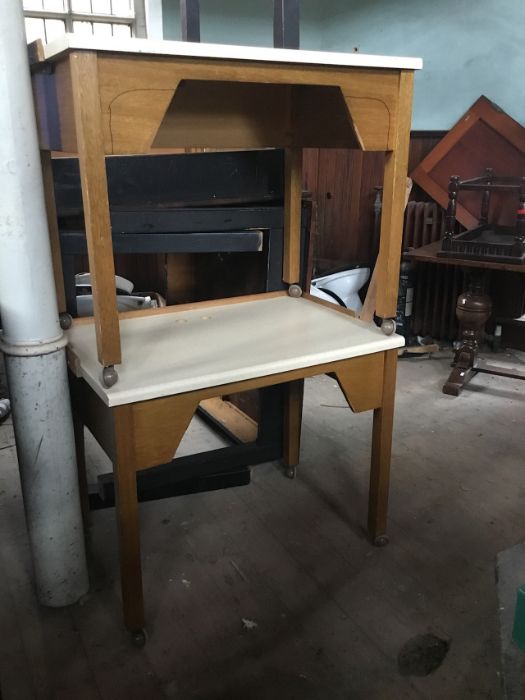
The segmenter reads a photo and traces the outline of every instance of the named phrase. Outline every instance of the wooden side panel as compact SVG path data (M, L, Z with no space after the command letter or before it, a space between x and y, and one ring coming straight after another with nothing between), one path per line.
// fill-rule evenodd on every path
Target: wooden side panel
M205 144L191 132L194 127L202 132L203 123L208 128L206 103L221 93L220 102L225 103L224 96L229 91L236 120L243 111L251 109L244 95L250 91L249 83L259 84L252 97L258 106L258 119L268 131L275 130L280 134L281 115L286 115L288 108L279 103L280 87L305 86L297 95L297 104L305 122L294 125L306 145L348 146L357 143L364 149L384 150L390 147L396 119L396 90L399 70L355 69L351 71L327 70L312 66L269 65L231 61L207 61L203 59L173 59L154 57L119 57L108 54L99 58L100 70L101 104L104 120L105 147L108 153L147 150L152 142L151 138L160 125L162 116L166 113L166 122L154 145L160 148L180 146L184 140L189 147L231 147L233 134L209 134ZM240 141L237 146L251 147L288 144L291 135L287 133L275 143L267 143L268 137L241 119ZM339 98L334 96L334 89L342 91L352 122L345 126L346 116L338 106L334 130L318 129L316 139L312 129L312 107L326 124ZM191 81L215 81L212 91L199 89L198 85L185 87L181 93L193 106L185 106L175 120L175 111L166 111L180 80ZM138 107L142 113L142 134L135 127ZM262 104L259 95L267 94L270 106ZM198 122L192 121L198 103ZM235 89L218 83L236 83ZM322 89L329 89L320 99ZM179 141L171 142L176 133Z
M396 123L398 115L398 73L389 71L353 70L345 79L342 91L352 118L358 139L363 150L374 150L385 151L393 148L395 143Z
M89 263L92 281L98 357L102 365L107 366L121 363L121 355L119 325L116 300L112 244L101 115L96 54L89 52L71 53L70 60L75 120L78 139L78 149Z
M134 469L142 469L166 463L172 460L186 430L196 410L198 402L195 392L131 405L131 428L128 439L133 443L132 465Z
M151 149L160 124L173 97L175 90L169 89L162 90L148 89L138 89L119 94L107 104L106 110L103 114L104 138L105 154L123 154L147 152ZM180 145L174 142L166 145L171 148L175 148Z
M383 389L384 359L385 352L363 357L355 358L339 366L335 373L337 381L348 403L354 412L359 412L374 409L381 405Z
M272 385L301 381L306 377L327 373L335 374L352 409L357 412L376 408L381 405L383 381L383 362L384 352L272 375L153 400L128 405L131 409L129 439L133 444L132 467L137 470L169 462L173 457L199 403L208 399L224 396ZM297 406L298 393L292 402ZM297 412L293 420L297 428Z

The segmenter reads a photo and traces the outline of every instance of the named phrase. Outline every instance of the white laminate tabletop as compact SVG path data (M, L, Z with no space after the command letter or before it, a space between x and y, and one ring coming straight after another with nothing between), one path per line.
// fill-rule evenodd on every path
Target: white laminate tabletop
M374 353L404 346L404 339L397 335L385 336L379 328L307 299L278 296L152 315L121 319L120 326L123 363L117 367L119 378L117 384L108 389L101 385L101 367L97 358L94 323L74 325L67 333L70 347L78 361L80 373L107 405L114 406L212 387Z
M70 50L87 50L150 55L204 58L317 65L324 66L409 69L416 70L422 68L422 58L396 57L355 53L328 52L243 46L160 40L107 38L86 36L71 34L65 34L43 47L44 60L53 59Z

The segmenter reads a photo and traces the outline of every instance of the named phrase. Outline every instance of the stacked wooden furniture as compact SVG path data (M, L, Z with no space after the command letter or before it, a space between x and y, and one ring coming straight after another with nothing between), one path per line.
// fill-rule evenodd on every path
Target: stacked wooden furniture
M49 170L49 151L78 152L90 266L93 282L94 318L76 320L68 332L70 368L82 380L81 418L114 462L124 619L137 642L142 642L144 621L136 473L172 458L199 402L206 398L277 384L286 385L285 460L289 466L298 462L302 404L301 384L304 378L328 372L336 377L353 411L374 410L368 529L377 545L385 541L397 349L404 341L394 333L414 70L422 66L418 59L410 59L139 40L107 41L68 36L35 51L33 75L45 173ZM289 291L174 307L147 312L117 313L114 292L114 270L104 156L179 147L242 148L285 147L285 239L282 277ZM353 318L347 311L311 298L298 286L302 148L307 147L344 147L386 151L383 209L375 307L383 329ZM50 227L56 235L52 191L48 185ZM60 281L59 250L55 244L55 264ZM63 291L57 281L59 300L63 309Z

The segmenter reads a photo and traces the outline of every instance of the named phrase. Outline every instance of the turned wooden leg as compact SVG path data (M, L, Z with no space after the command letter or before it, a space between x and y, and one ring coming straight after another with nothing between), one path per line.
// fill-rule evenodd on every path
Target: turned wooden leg
M443 388L443 393L450 395L457 396L475 373L475 361L484 326L492 312L492 301L485 291L486 285L486 276L482 270L473 270L469 275L469 286L468 291L461 294L458 298L456 309L456 314L460 324L461 344L455 355L453 370Z
M283 385L284 401L283 447L283 455L282 459L288 478L294 478L296 472L295 468L299 461L300 455L300 444L302 420L303 401L304 389L304 380L300 379Z
M374 544L380 546L389 542L386 534L392 436L397 362L397 350L385 351L383 378L382 403L381 407L374 410L369 498L368 521L368 530Z
M140 543L140 538L136 472L133 461L131 434L133 429L131 418L131 410L129 406L119 406L114 409L116 449L116 456L114 465L115 497L118 528L120 568L124 621L127 628L139 645L144 635L144 611Z

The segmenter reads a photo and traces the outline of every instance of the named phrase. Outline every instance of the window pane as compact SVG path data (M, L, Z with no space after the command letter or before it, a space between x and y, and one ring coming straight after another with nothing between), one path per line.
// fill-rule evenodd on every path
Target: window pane
M112 13L117 16L132 16L134 15L132 2L129 0L112 0Z
M46 10L60 12L64 12L65 8L64 7L64 0L44 0L44 9Z
M43 6L42 4L42 0L23 0L23 8L26 10L42 10Z
M84 21L73 21L73 32L77 34L92 35L93 33L92 23Z
M41 19L30 18L26 18L25 21L27 42L30 43L38 39L42 39L45 43L45 36L44 21Z
M95 36L103 37L102 36L108 37L112 37L111 24L107 23L95 22L93 24L93 32Z
M92 9L93 13L98 14L111 14L111 9L110 0L92 0Z
M64 21L60 20L56 20L46 19L45 21L46 37L47 43L55 39L65 33L65 25Z
M91 13L92 11L91 4L91 0L72 0L71 7L73 12L86 13Z
M129 25L121 24L113 24L113 36L120 38L131 38L131 28Z

